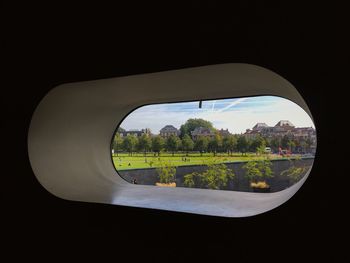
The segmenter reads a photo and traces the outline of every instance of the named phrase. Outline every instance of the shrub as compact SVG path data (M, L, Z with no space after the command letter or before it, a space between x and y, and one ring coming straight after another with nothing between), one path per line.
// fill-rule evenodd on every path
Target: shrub
M172 163L165 161L161 161L156 169L157 172L159 177L160 183L169 184L175 182L176 167L170 164Z
M308 166L301 167L297 167L293 165L288 169L281 172L281 175L287 176L288 177L295 183L299 181L310 167Z
M281 172L281 175L289 177L292 181L294 183L298 182L303 176L310 168L310 166L306 166L298 167L296 166L296 162L301 160L300 156L298 156L293 159L294 160L290 159L289 160L291 167Z
M245 177L251 182L258 183L256 182L262 181L262 182L269 178L273 177L273 172L271 168L272 164L270 160L266 159L264 160L254 161L250 161L245 164L242 168L246 170Z
M226 167L226 165L222 163L218 164L213 161L207 165L208 169L201 173L195 172L184 176L184 185L188 187L192 187L196 185L202 187L206 187L210 189L221 189L227 185L228 180L233 178L234 176L233 170Z

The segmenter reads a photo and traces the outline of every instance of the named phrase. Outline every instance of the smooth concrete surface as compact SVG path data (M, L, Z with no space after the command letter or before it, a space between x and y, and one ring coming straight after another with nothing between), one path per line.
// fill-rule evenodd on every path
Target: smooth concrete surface
M117 175L111 159L110 143L116 129L123 118L136 108L146 104L251 96L258 95L272 95L284 97L298 104L312 117L306 104L295 88L286 80L269 70L257 66L245 64L224 64L124 77L90 81L60 85L49 92L40 103L33 115L28 136L28 152L33 171L39 181L49 192L63 199L78 201L103 203L168 210L217 216L238 217L255 215L272 209L287 201L301 186L308 176L308 174L299 182L286 190L269 194L183 188L167 188L130 184Z

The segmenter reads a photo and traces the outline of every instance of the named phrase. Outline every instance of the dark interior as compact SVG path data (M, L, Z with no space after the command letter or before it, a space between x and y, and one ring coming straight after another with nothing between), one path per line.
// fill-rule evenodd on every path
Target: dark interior
M347 188L348 171L346 159L346 117L340 114L347 112L345 90L348 82L345 78L349 65L349 44L346 38L349 23L345 7L337 6L334 2L311 4L269 4L261 2L248 5L236 2L228 7L213 1L194 1L183 6L163 5L116 4L112 6L81 4L77 5L48 2L34 4L29 1L22 4L6 1L2 5L3 38L2 45L5 82L1 90L2 119L1 124L2 137L1 230L2 241L1 249L13 259L20 257L42 259L49 262L53 259L65 260L74 257L81 261L96 256L97 261L108 255L116 261L125 255L131 259L138 257L145 262L146 258L183 261L187 259L217 261L224 259L240 262L254 262L297 260L344 262L350 257L345 249L349 222L347 214ZM291 82L305 99L314 117L318 141L316 157L311 174L300 190L288 202L269 212L249 218L224 218L101 204L74 202L60 199L47 192L39 183L32 172L27 153L27 133L33 111L46 93L59 84L214 64L235 62L255 64L272 70Z

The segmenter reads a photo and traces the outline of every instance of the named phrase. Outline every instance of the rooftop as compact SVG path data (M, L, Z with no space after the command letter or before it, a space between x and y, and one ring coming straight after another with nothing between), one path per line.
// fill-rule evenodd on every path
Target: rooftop
M175 131L179 130L172 125L167 125L163 127L160 131L172 131L177 130Z
M294 125L288 120L280 120L275 126L275 127L282 126L289 126L294 127Z

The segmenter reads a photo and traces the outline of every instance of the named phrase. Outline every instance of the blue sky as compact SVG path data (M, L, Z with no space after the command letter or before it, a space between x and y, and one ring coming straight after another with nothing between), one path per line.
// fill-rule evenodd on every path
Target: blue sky
M289 120L297 127L315 127L308 114L298 105L286 99L273 96L259 96L257 97L240 98L202 101L202 108L198 107L199 101L191 102L174 103L150 105L139 108L126 117L120 127L127 129L135 129L150 128L153 133L157 134L162 127L169 124L178 128L190 118L201 118L212 122L217 129L228 128L231 133L244 133L246 129L251 128L258 122L265 122L268 126L273 126L280 120Z

